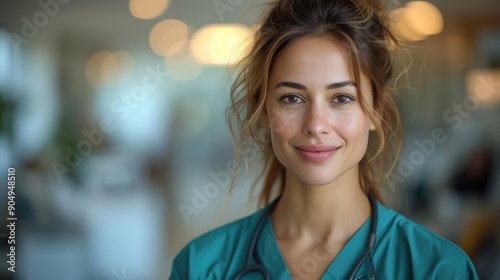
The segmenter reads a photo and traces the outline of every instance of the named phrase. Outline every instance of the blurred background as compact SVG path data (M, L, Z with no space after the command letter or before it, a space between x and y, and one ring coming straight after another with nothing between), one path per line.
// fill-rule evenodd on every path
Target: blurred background
M7 272L7 184L1 183L0 279L89 279L102 280L139 279L168 279L173 258L189 240L215 227L253 212L257 206L249 183L242 184L233 193L224 212L230 176L234 165L232 144L224 117L231 77L225 71L244 48L261 12L264 1L224 0L108 0L4 0L0 4L0 181L7 182L8 167L16 168L16 273ZM405 139L403 153L389 184L388 196L394 208L462 247L473 260L481 279L500 279L500 17L500 0L415 1L389 0L397 32L410 42L413 62L409 74L411 88L403 90L399 104L405 123Z

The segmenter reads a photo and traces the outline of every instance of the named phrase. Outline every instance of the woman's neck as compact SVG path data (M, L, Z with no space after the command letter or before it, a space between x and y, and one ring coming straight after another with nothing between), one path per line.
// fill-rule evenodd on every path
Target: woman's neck
M311 240L313 242L319 239L329 243L346 243L369 217L371 212L369 200L361 189L357 176L342 177L328 185L320 186L307 186L295 179L293 175L287 173L286 178L285 190L280 201L271 215L272 222L276 238L292 240L301 239Z

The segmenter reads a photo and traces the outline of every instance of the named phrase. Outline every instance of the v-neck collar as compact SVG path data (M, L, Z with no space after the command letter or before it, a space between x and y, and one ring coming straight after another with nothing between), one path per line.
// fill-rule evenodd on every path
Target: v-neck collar
M363 224L338 254L326 270L321 279L346 279L363 253L367 246L369 236L371 220L371 215ZM287 268L283 257L280 251L269 215L266 220L259 239L257 247L257 251L262 260L263 264L269 271L271 279L292 279L291 275ZM362 268L367 267L364 263L360 272L367 270ZM376 206L380 208L378 202Z

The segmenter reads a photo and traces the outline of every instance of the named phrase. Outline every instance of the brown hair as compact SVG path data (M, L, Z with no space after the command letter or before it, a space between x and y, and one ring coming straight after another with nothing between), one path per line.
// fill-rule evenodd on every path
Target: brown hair
M268 204L274 194L282 194L285 183L285 169L275 156L271 144L269 131L260 123L265 110L265 104L269 74L272 63L278 52L293 40L306 36L327 36L335 39L342 45L351 60L354 78L359 93L360 72L371 80L374 108L370 108L361 97L360 104L376 128L370 135L367 151L360 163L360 184L365 192L371 192L378 200L383 202L380 187L383 180L393 169L401 148L401 123L399 113L393 97L396 81L402 75L396 75L395 53L403 44L394 36L389 27L390 20L386 9L379 0L280 0L272 3L264 14L264 18L255 35L253 43L248 52L233 69L236 77L231 89L231 103L225 112L235 147L236 163L243 159L248 175L249 161L247 153L241 148L249 142L261 152L262 176L258 177L264 179L264 185L259 197L261 204ZM230 190L234 188L237 173L235 171Z

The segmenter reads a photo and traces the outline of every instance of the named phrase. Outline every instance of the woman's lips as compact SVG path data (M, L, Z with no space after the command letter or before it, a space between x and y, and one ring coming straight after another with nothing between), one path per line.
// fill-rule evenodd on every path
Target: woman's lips
M301 157L307 161L315 163L320 163L325 161L329 159L338 149L338 147L326 146L306 145L308 146L303 146L295 147Z

